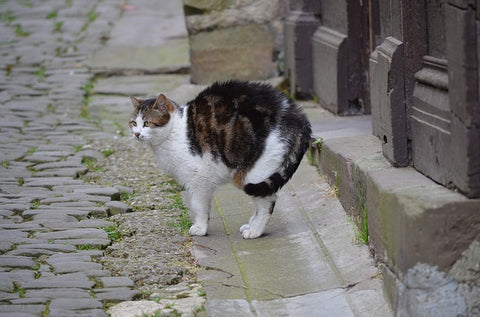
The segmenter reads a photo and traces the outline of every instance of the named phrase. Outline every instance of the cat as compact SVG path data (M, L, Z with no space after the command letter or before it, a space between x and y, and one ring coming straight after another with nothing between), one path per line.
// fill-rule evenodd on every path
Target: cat
M311 126L305 114L293 101L271 86L263 83L230 80L225 82L217 82L200 92L196 98L183 105L179 105L161 93L157 98L142 100L130 96L134 108L129 125L134 139L150 144L159 167L172 176L185 188L193 221L189 235L205 235L207 231L210 207L214 191L221 183L232 182L254 199L256 211L247 224L241 226L240 231L244 239L261 237L274 210L277 191L292 177L309 145L311 137Z

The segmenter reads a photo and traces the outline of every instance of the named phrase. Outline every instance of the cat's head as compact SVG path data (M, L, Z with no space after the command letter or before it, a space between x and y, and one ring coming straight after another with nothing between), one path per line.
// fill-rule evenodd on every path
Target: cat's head
M172 114L175 109L174 103L161 93L157 98L142 100L134 97L130 97L134 108L134 110L130 119L129 126L133 137L140 141L151 141L154 139L157 141L162 142L164 137L168 136L168 133L165 133L165 128L168 128Z

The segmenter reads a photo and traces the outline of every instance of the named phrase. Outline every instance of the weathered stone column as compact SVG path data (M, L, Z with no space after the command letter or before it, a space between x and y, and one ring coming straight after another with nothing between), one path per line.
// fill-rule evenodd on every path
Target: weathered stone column
M247 0L183 0L186 23L189 34L192 83L207 84L217 81L230 79L253 80L263 80L275 75L277 71L274 59L280 49L277 43L277 38L281 36L282 0L267 0L263 1Z
M370 113L368 73L368 62L371 44L378 30L375 29L375 23L370 24L368 19L372 19L373 3L366 1L324 0L320 2L321 8L321 25L313 35L313 83L314 91L321 104L333 112L342 115L348 115Z
M310 96L313 92L312 53L312 46L311 37L319 25L319 21L315 16L313 10L313 0L291 0L289 14L285 22L285 60L287 75L290 81L290 94L300 97L305 96Z
M446 24L446 51L448 59L449 105L452 113L451 130L451 136L452 140L450 152L452 156L451 164L452 180L455 186L472 199L480 197L480 102L479 83L480 69L479 65L480 53L479 47L480 25L478 15L479 8L474 7L476 1L468 0L450 0L446 6L445 16ZM480 5L477 0L476 5Z

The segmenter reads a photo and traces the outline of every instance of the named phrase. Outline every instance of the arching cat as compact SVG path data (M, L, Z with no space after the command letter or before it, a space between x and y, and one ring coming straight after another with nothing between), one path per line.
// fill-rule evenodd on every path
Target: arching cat
M229 81L213 84L185 105L178 105L161 93L157 98L142 100L131 97L134 109L129 125L133 135L137 140L149 143L155 155L158 166L172 176L185 187L193 220L193 224L188 232L192 235L206 235L211 201L215 190L221 183L232 182L239 188L252 197L256 205L256 211L247 224L240 227L243 238L257 238L263 234L274 209L277 191L292 177L309 145L311 134L310 124L302 110L290 99L269 85L255 82Z

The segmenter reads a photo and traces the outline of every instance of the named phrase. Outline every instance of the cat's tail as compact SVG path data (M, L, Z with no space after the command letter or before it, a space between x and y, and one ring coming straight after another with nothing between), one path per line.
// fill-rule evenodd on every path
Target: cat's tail
M300 130L299 129L295 135L290 135L290 139L293 145L287 153L285 154L283 162L275 172L263 182L253 184L251 183L246 184L243 189L246 194L257 197L265 197L273 195L287 183L296 171L304 154L309 147L311 136L311 127L306 117Z

